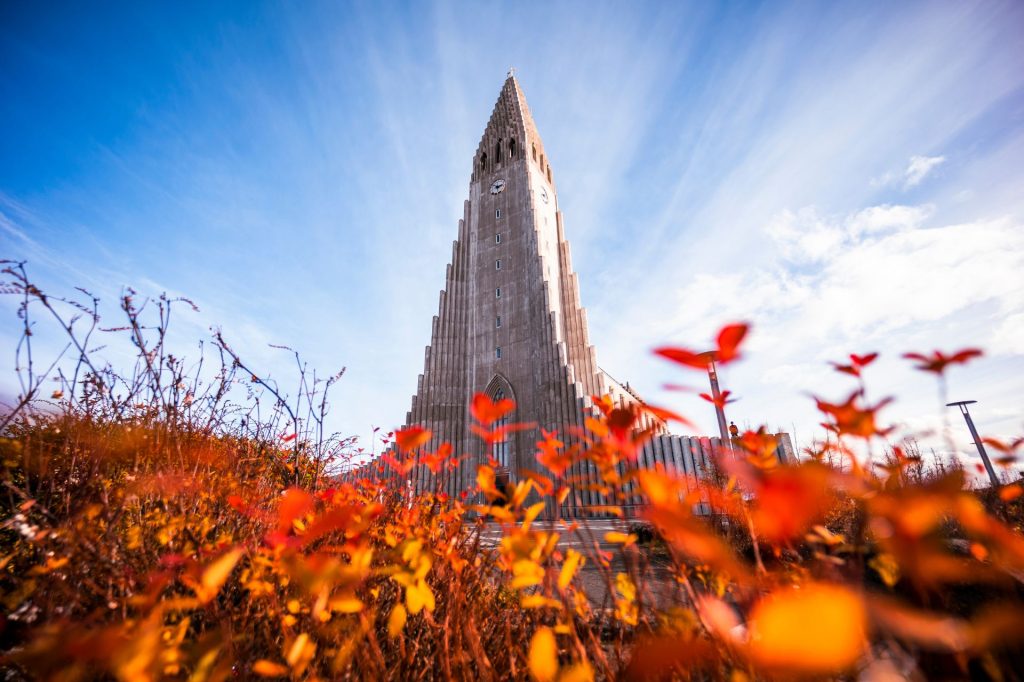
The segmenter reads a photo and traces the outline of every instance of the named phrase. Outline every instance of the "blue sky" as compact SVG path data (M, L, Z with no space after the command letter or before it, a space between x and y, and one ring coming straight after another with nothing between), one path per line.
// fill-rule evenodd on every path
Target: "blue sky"
M842 399L853 386L826 365L850 352L883 351L868 377L870 395L899 397L882 415L908 433L924 434L942 427L935 384L898 358L905 351L983 346L989 355L950 374L950 399L974 398L982 432L1005 437L1024 433L1024 7L1019 3L444 3L384 4L239 2L36 6L0 4L0 255L28 260L34 277L53 294L84 286L103 296L112 316L121 287L188 295L202 311L177 317L174 340L187 352L217 324L247 359L289 385L292 360L267 344L289 344L324 373L349 368L333 399L333 426L367 438L372 425L396 426L408 409L468 186L472 156L509 65L515 65L549 154L600 363L654 401L690 413L708 433L715 427L707 405L692 395L665 392L662 382L697 382L650 355L650 348L667 343L701 346L723 322L744 318L754 324L747 361L724 371L726 386L741 398L728 413L738 423L786 428L808 445L819 421L807 393ZM4 300L0 383L13 393L14 302ZM970 443L954 413L951 421L962 449Z

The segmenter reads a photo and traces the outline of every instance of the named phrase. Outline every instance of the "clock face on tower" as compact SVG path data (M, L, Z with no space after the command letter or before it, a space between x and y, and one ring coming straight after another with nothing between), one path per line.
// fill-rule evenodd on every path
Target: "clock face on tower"
M504 190L506 183L504 179L498 179L492 184L490 188L490 192L492 195L496 195Z
M542 186L541 190L540 195L544 203L548 203L549 199L548 194L545 187L544 189Z

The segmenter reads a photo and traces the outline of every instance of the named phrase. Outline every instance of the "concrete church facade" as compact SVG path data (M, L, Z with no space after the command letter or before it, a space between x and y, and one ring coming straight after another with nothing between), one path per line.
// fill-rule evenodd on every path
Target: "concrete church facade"
M443 477L442 485L452 496L474 485L477 466L491 456L499 462L498 477L516 480L522 468L536 469L535 448L542 427L569 437L594 410L590 396L608 395L619 405L641 403L640 397L600 368L588 335L586 311L580 303L579 282L573 269L551 165L520 86L512 73L508 74L474 156L469 191L432 329L431 340L406 423L432 430L432 441L424 447L431 451L444 442L451 443L456 454L465 455L456 471ZM640 428L652 428L655 434L639 457L638 466L652 466L659 462L672 469L699 477L719 440L669 435L665 424L644 411ZM511 433L506 442L489 446L469 429L473 423L468 408L475 393L514 400L517 409L507 418L512 422L535 424L534 428ZM566 513L584 513L587 508L611 503L586 485L566 500ZM406 475L415 489L433 489L439 481L422 465ZM582 464L568 473L583 481L595 475Z

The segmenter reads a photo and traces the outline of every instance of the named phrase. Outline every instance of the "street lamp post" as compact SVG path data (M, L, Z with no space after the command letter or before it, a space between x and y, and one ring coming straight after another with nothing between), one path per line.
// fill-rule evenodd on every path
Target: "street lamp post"
M716 413L722 444L727 447L730 442L721 394L719 385L713 351L708 351L707 356L708 362L707 367Z
M947 404L947 407L957 406L964 417L977 449L990 479L993 488L997 488L1001 485L999 481L979 435L976 429L968 410L967 405L976 403L978 401L972 400L960 401Z

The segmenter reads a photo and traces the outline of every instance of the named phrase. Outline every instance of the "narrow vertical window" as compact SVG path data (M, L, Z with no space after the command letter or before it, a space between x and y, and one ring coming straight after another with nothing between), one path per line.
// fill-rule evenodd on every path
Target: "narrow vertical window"
M495 236L495 243L497 244L501 243L501 235L500 233L496 233Z
M500 138L496 144L495 151L495 157L496 161L500 161L501 157L501 140Z
M480 165L481 173L485 173L487 169L487 156L485 152L481 154L480 161Z
M507 436L499 441L495 441L492 445L492 456L499 467L505 468L509 467L510 443ZM497 422L495 430L498 433L503 433L508 426L510 419L510 415L506 412ZM495 391L492 400L495 402L499 402L505 399L506 396L501 388Z
M496 328L500 328L502 325L501 315L497 316L496 317Z
M501 347L496 347L495 351L495 355L496 359L501 359L502 355L501 354Z
M509 158L514 158L516 151L516 142L513 137L509 142Z
M495 294L496 298L500 298L501 296L501 290L499 286L497 289L496 287Z
M548 166L546 170L547 179L550 184L552 180L550 166Z
M532 146L532 153L533 161L536 162L538 158L537 153L536 146L534 143Z
M499 259L495 261L496 270L500 270L501 268L501 260Z
M495 217L500 220L501 214L500 208L499 208L495 210Z

